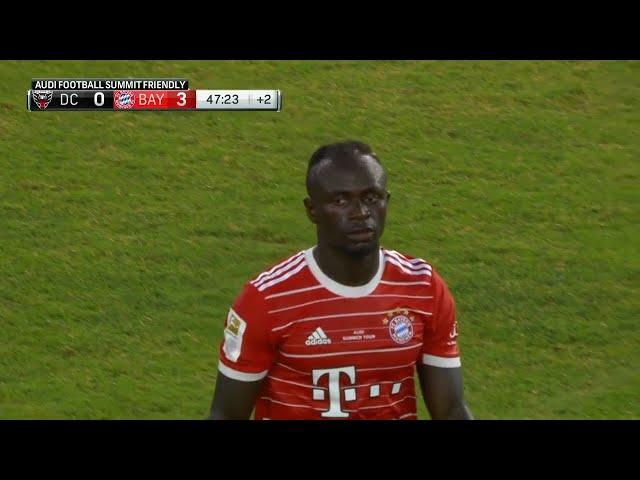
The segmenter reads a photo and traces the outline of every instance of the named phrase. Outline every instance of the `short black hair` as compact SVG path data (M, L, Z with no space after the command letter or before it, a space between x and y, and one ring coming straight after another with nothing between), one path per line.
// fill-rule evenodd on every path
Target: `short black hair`
M306 178L306 185L307 191L310 195L310 183L312 178L311 174L315 166L319 164L322 160L329 158L335 161L344 161L344 159L354 159L365 155L374 158L379 164L380 161L369 145L363 142L355 140L350 140L324 145L320 147L314 152L309 161Z

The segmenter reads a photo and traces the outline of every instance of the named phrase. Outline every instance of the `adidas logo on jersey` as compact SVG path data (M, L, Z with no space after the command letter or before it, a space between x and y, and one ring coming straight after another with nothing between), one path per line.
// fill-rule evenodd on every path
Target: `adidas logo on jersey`
M305 344L308 346L327 344L332 344L331 339L327 337L322 328L318 327L311 335L310 334L305 342Z

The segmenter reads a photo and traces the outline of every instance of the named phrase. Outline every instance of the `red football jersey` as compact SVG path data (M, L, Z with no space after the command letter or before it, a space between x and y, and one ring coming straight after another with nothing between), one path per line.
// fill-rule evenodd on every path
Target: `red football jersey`
M417 419L414 376L417 362L444 368L460 367L454 300L445 283L428 263L423 260L381 248L379 270L367 284L355 287L338 284L321 271L310 248L297 253L248 282L228 313L220 354L219 371L230 378L242 381L255 381L266 378L255 408L255 419Z

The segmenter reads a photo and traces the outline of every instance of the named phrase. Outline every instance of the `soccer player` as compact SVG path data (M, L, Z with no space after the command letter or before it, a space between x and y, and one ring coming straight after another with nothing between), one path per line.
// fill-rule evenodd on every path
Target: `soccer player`
M217 379L209 419L249 419L255 407L254 419L417 419L417 409L414 376L416 369L426 405L432 419L472 419L471 414L463 399L463 386L454 300L444 281L427 261L380 247L390 195L386 188L386 174L375 153L364 143L351 141L322 146L311 156L306 181L308 197L303 200L307 214L317 231L317 245L294 254L248 281L228 313L220 350Z

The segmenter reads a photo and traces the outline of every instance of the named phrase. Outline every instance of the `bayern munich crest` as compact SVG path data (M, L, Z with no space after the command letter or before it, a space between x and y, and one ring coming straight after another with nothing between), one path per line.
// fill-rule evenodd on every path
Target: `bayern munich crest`
M135 104L135 96L133 91L125 90L115 90L114 93L114 109L131 109Z
M392 339L399 344L404 344L408 342L412 339L414 334L413 323L413 318L409 316L407 310L390 312L387 316L388 323L389 333Z
M39 109L43 110L47 108L52 99L53 91L49 90L32 90L32 97L34 101L37 105Z

